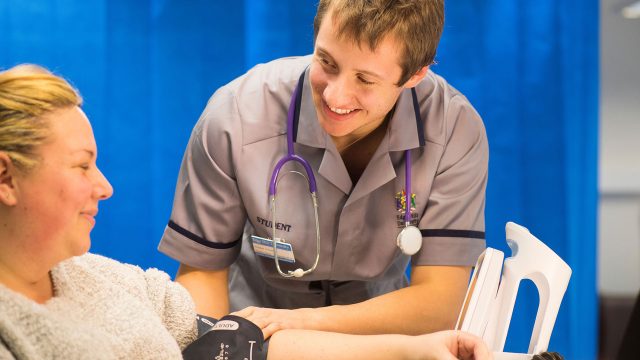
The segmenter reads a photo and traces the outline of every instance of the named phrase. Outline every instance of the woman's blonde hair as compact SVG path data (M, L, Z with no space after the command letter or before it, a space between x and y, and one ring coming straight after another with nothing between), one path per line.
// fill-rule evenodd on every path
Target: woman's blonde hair
M28 171L38 164L38 159L35 148L42 144L48 137L48 126L43 117L59 109L81 105L82 99L78 92L64 79L37 65L22 64L0 73L0 151L7 153L16 167L23 171Z

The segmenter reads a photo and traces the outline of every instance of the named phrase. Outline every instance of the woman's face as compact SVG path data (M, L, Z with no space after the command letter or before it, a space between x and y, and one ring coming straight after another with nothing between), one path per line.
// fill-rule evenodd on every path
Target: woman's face
M42 256L42 252L55 263L73 256L84 254L90 248L90 233L95 223L95 217L98 212L98 202L112 196L113 189L96 165L97 149L91 126L86 116L80 108L72 107L57 110L45 117L51 133L45 143L37 148L40 163L34 169L20 177L18 183L19 209L28 221L29 244L36 248L28 249L32 254Z

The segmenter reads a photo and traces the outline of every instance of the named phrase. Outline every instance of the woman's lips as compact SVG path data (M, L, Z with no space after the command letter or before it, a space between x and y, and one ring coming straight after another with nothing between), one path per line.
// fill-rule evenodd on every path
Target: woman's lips
M97 211L83 211L85 212L81 212L81 216L82 216L86 219L93 225L95 225L95 216L97 215Z

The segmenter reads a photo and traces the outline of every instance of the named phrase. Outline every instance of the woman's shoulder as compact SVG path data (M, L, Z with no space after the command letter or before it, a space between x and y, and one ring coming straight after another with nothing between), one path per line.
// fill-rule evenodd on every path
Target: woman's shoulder
M170 277L165 273L156 269L152 269L144 270L138 266L124 263L98 254L88 253L67 260L60 264L58 268L58 276L64 276L70 281L76 284L80 282L87 284L94 283L99 285L102 284L110 283L123 288L134 289L141 291L146 291L147 285L147 277L151 274L169 281Z
M139 272L143 272L141 268L137 266L123 263L117 260L93 253L87 253L83 255L74 257L60 264L68 269L73 268L91 273L102 274L114 274L118 273L123 274L130 274Z

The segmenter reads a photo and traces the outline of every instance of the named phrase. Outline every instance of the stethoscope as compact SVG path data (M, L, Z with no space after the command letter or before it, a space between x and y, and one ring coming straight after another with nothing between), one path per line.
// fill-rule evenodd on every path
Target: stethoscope
M312 272L317 268L320 255L320 227L318 217L317 186L311 165L304 158L295 154L293 143L294 125L298 123L305 72L303 72L292 95L287 116L287 154L277 162L272 173L269 188L269 195L272 218L271 217L273 255L276 268L279 274L286 278L294 277L299 278ZM277 248L278 240L276 232L276 197L278 177L284 165L291 161L298 162L304 167L306 176L299 172L291 171L307 179L314 212L316 236L316 256L313 265L305 270L301 268L291 271L283 272L280 266ZM411 155L409 150L405 150L405 189L406 193L405 204L404 227L397 236L396 243L403 253L407 255L413 255L420 250L422 243L422 236L420 230L415 226L411 224ZM422 135L419 107L415 89L412 88L413 104L420 135L421 145L424 141Z

